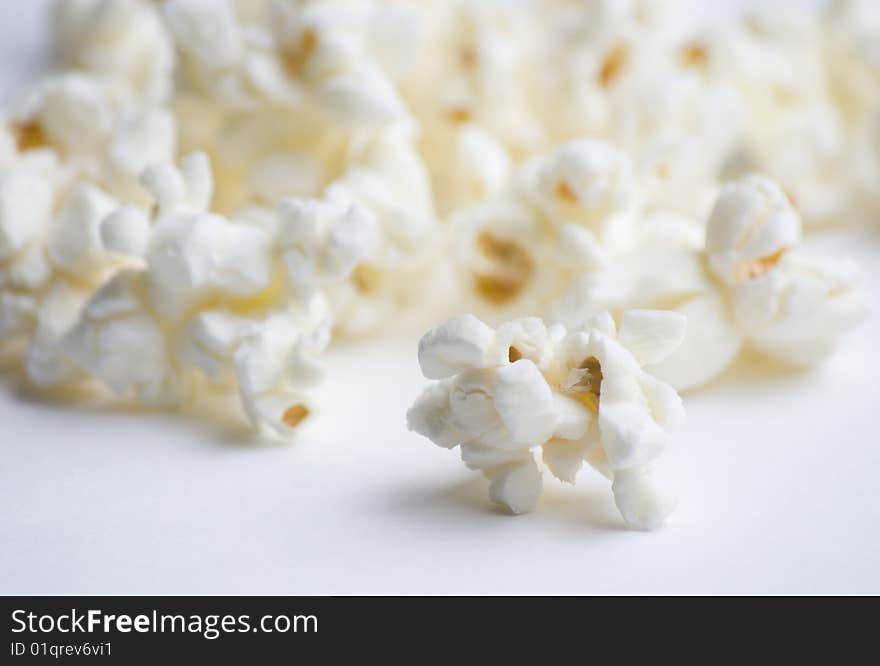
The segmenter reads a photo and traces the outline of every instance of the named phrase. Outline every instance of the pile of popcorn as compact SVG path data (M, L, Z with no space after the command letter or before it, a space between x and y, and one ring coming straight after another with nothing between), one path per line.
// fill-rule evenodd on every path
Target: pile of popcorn
M880 4L874 0L836 0L820 11L764 7L716 24L702 23L688 0L64 0L56 3L52 27L57 66L0 115L0 342L18 358L25 380L34 388L76 400L87 386L128 405L182 409L212 394L237 396L244 415L260 433L288 438L312 415L322 353L332 340L377 334L392 319L445 303L462 314L432 328L421 340L418 358L429 386L406 414L409 427L442 447L459 446L464 463L489 478L491 500L517 514L536 508L544 468L571 484L585 461L611 480L616 504L628 525L647 530L661 524L675 503L654 477L654 467L684 415L679 392L705 385L734 363L744 347L789 364L806 367L821 362L866 310L858 268L844 258L808 256L800 247L805 230L880 216Z

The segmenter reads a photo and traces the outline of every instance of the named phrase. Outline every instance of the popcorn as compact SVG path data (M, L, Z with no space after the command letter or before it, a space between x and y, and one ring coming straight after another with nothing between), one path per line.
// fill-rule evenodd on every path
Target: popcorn
M235 354L234 361L242 403L250 420L263 428L268 428L283 437L296 428L313 410L303 392L319 383L323 376L315 358L329 342L329 322L325 318L313 329L294 319L282 317L277 319L272 318L245 337Z
M320 289L331 282L343 279L351 273L369 245L375 230L375 219L363 209L341 205L337 202L286 199L282 201L279 207L280 224L277 244L282 248L288 283L301 298L308 300L315 296Z
M24 101L17 115L8 124L13 142L7 161L13 163L32 153L53 152L66 173L66 179L90 182L120 199L133 203L145 203L145 193L138 183L138 176L146 165L155 161L172 160L176 149L176 125L172 115L160 106L144 105L134 99L126 88L116 82L80 73L64 73L46 77Z
M155 3L145 0L65 0L55 4L53 27L55 43L62 63L67 68L80 70L133 88L146 102L163 102L171 92L174 61L173 47L161 23Z
M165 4L164 15L182 53L186 97L178 108L182 145L208 145L218 184L217 211L232 216L249 216L258 207L273 208L283 198L318 199L342 209L355 205L371 212L378 230L366 256L353 269L350 279L328 288L338 335L361 336L375 329L391 313L415 299L432 263L428 248L438 232L428 176L418 149L414 124L391 82L403 69L389 66L389 50L403 59L414 27L411 10L393 3L275 3L272 9L250 11L222 0L177 0ZM390 32L399 41L393 49L379 38ZM217 22L216 30L203 31L200 26ZM215 100L210 106L198 101L199 96ZM296 264L307 275L313 269Z
M42 236L49 224L51 217L54 194L50 181L42 172L53 168L52 160L41 160L33 160L5 172L0 177L0 261L8 261L34 241Z
M94 217L90 236L103 244L113 256L125 257L137 267L121 271L94 294L58 339L66 359L80 371L62 379L69 382L85 374L95 378L118 394L148 406L171 407L189 402L195 372L220 390L238 390L243 409L255 428L266 434L286 436L314 410L305 392L322 379L316 358L329 342L330 316L323 287L347 277L372 242L373 218L359 207L309 200L282 200L278 212L263 224L227 218L209 211L213 182L207 156L195 153L183 159L179 168L164 163L151 166L142 173L142 183L156 197L152 215L128 205ZM70 259L78 266L91 255L83 250ZM90 210L99 203L87 197L78 206Z
M541 474L533 450L541 448L544 462L558 479L572 483L585 460L611 480L615 500L627 525L639 529L654 529L662 523L675 504L655 484L651 469L667 445L670 430L682 422L684 414L679 397L671 387L648 374L641 366L663 360L683 341L686 319L675 313L631 309L622 315L619 330L608 313L600 314L582 328L568 330L559 324L548 327L538 318L516 319L493 329L471 315L457 316L428 331L419 343L419 362L425 378L438 380L424 391L407 413L408 427L446 448L459 447L466 466L481 471L490 481L489 498L516 514L534 510L541 492Z
M740 176L750 172L766 173L783 187L798 209L805 223L811 225L838 221L850 216L857 173L851 155L857 143L856 136L847 125L835 88L846 67L843 63L835 64L823 47L827 40L819 13L787 12L767 8L750 12L736 29L723 36L722 45L713 56L712 68L719 68L719 75L730 75L749 115L740 132L740 164L729 170L727 177Z
M516 172L494 200L459 212L453 219L458 267L463 272L462 289L473 298L473 306L492 318L523 311L538 311L549 301L555 298L581 274L603 270L615 253L623 250L637 238L639 201L637 185L630 162L608 143L596 140L585 140L564 144L551 154L526 163Z
M704 249L698 252L672 245L635 251L610 273L578 279L549 310L550 319L572 326L582 325L585 318L603 309L618 311L631 307L669 308L688 317L688 330L682 345L664 361L649 365L650 371L682 391L707 383L731 364L744 344L794 366L814 366L831 353L839 337L863 317L865 306L858 269L848 260L810 259L800 252L801 220L779 187L765 177L752 174L724 187L708 219Z
M358 206L372 213L376 221L375 239L352 272L351 279L332 287L329 291L334 310L338 333L345 336L362 336L374 330L394 312L417 302L436 270L434 245L440 242L440 231L435 216L428 177L409 128L388 128L351 144L346 171L326 188L325 198L345 206Z
M634 202L634 184L630 165L624 157L605 142L585 140L562 145L548 160L534 166L534 170L526 175L526 194L546 217L555 221L563 220L577 223L597 231L598 235L605 235L620 215L625 215Z
M83 183L69 188L68 179L52 151L32 150L19 157L0 179L0 333L0 337L30 336L25 365L27 378L39 387L68 382L75 374L59 350L60 339L67 329L75 323L80 309L92 291L127 262L107 251L100 237L99 230L102 220L119 205L116 200L95 186Z
M278 2L273 4L271 11L257 12L249 19L227 0L168 0L162 11L181 56L187 85L234 108L249 108L266 103L298 108L314 104L326 119L348 128L383 125L404 116L404 109L388 76L372 59L371 28L381 24L387 10L368 2L352 3L344 8L331 3Z
M422 127L422 151L430 170L438 198L438 209L444 213L451 212L459 205L473 199L467 182L457 182L453 175L459 166L467 168L462 153L476 136L484 144L494 144L492 161L505 154L514 159L521 159L541 149L542 131L534 110L528 87L528 74L533 60L536 31L526 3L506 0L429 3L421 22L425 35L416 54L416 64L400 83L400 89L408 105L419 119Z
M440 142L432 149L437 152L436 159L449 167L433 174L433 182L439 209L443 213L466 207L498 196L509 180L513 167L511 158L504 146L480 126L469 123L458 128L448 140Z
M861 318L865 306L859 288L859 272L850 262L829 260L816 262L792 251L800 236L799 219L783 194L772 182L760 177L747 177L730 185L721 193L708 223L705 254L710 270L725 284L735 320L754 346L795 365L813 365L830 352L837 337Z
M615 144L626 149L634 158L635 169L642 195L642 204L646 212L672 212L702 218L707 214L717 193L720 176L730 155L735 149L744 124L743 103L736 91L722 83L708 82L690 67L676 69L656 79L640 82L629 95L615 101L610 129ZM682 48L704 49L699 42ZM718 123L718 116L726 118L723 124Z
M85 307L79 319L61 340L61 347L69 360L83 371L98 379L116 393L121 395L132 394L138 403L152 407L169 407L177 405L180 398L180 378L172 364L162 323L151 312L144 282L145 275L138 271L123 271L94 294Z

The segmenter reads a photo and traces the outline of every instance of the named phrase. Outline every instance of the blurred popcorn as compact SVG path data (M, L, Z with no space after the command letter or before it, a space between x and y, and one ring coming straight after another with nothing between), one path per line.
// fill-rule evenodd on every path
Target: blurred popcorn
M140 266L122 271L94 293L57 337L65 359L81 372L57 381L93 376L117 393L149 406L171 407L187 400L194 372L200 374L218 389L237 389L246 414L259 430L282 436L290 432L314 410L305 391L321 381L317 358L329 341L331 319L323 288L335 280L345 280L370 245L374 231L374 218L362 208L312 200L282 200L272 223L261 226L208 212L214 184L206 156L196 153L184 159L178 169L163 163L146 168L141 179L156 201L151 213L130 206L94 216L93 236L111 253ZM64 258L74 266L91 255Z
M732 363L743 344L797 367L821 363L833 350L840 336L862 318L866 305L857 268L848 260L808 258L798 250L801 237L800 218L780 188L766 177L752 175L725 186L718 198L707 223L705 246L700 252L672 244L640 250L621 260L619 267L602 275L580 277L550 309L550 319L577 326L596 311L637 307L669 308L688 317L688 331L680 348L662 363L649 366L651 371L680 390L693 388L711 380Z
M166 101L172 92L175 60L173 46L159 16L158 4L149 0L64 0L55 4L53 35L59 58L63 67L84 72L130 89L146 103L159 103Z
M579 274L604 268L609 256L632 243L637 236L638 188L629 159L605 141L583 140L564 144L551 154L531 160L513 174L508 184L493 201L460 211L454 219L457 249L456 257L462 281L478 309L497 318L497 312L534 311L556 295Z
M654 375L683 390L704 384L733 363L744 345L799 367L820 362L865 311L858 270L848 262L810 253L802 230L877 215L880 205L880 13L873 0L834 0L819 12L759 6L715 25L699 21L697 3L679 0L64 0L55 6L52 26L57 65L0 116L0 340L24 342L19 360L31 384L48 389L98 382L130 401L164 407L188 404L211 392L236 396L254 427L284 437L315 413L312 388L321 380L320 356L331 339L381 333L411 314L435 319L466 309L501 327L459 317L425 337L424 374L439 379L411 413L412 426L444 445L461 444L467 463L492 476L492 497L517 511L532 507L541 485L532 449L542 445L547 466L568 479L584 459L613 475L617 502L629 524L656 525L669 506L649 488L652 454L621 459L620 447L651 451L636 432L656 432L635 406L663 402ZM598 377L606 388L602 411L569 390ZM663 354L647 353L645 336L667 341ZM633 390L616 397L617 378ZM525 406L509 397L521 388ZM623 431L637 443L615 442ZM535 420L516 422L517 409ZM616 334L606 310L621 322Z

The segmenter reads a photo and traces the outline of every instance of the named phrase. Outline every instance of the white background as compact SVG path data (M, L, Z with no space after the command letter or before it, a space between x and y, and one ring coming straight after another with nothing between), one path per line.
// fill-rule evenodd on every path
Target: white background
M550 481L537 513L512 518L489 507L484 479L466 470L456 455L405 431L405 410L422 385L415 358L415 334L399 333L398 340L350 346L331 352L322 412L307 436L290 445L260 444L214 424L183 416L96 411L31 399L6 369L0 387L0 593L289 593L880 593L880 367L877 350L880 335L880 224L820 234L814 245L852 254L870 271L870 300L875 312L826 365L807 374L766 369L759 360L747 361L707 389L686 397L689 419L668 462L679 488L679 508L665 528L650 534L624 531L605 480L586 469L575 488ZM0 98L6 98L45 62L44 2L0 0Z

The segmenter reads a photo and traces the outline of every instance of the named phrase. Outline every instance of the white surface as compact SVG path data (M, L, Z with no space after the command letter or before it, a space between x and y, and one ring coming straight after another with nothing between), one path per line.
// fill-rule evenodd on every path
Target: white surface
M321 417L305 439L289 446L252 443L210 424L179 416L98 412L30 400L5 373L0 390L0 593L291 593L756 593L880 592L880 383L880 275L871 277L872 316L830 363L809 374L768 372L757 362L746 363L709 388L686 398L689 420L669 461L680 490L680 508L663 530L649 534L624 531L605 480L585 470L576 488L551 482L537 513L512 518L489 508L485 480L464 468L457 456L405 431L404 411L423 384L416 365L414 338L347 347L332 352ZM41 58L40 22L22 14L25 5L38 13L40 3L0 0L0 98L8 97L8 85ZM851 252L867 268L880 267L880 226L823 234L821 245Z

